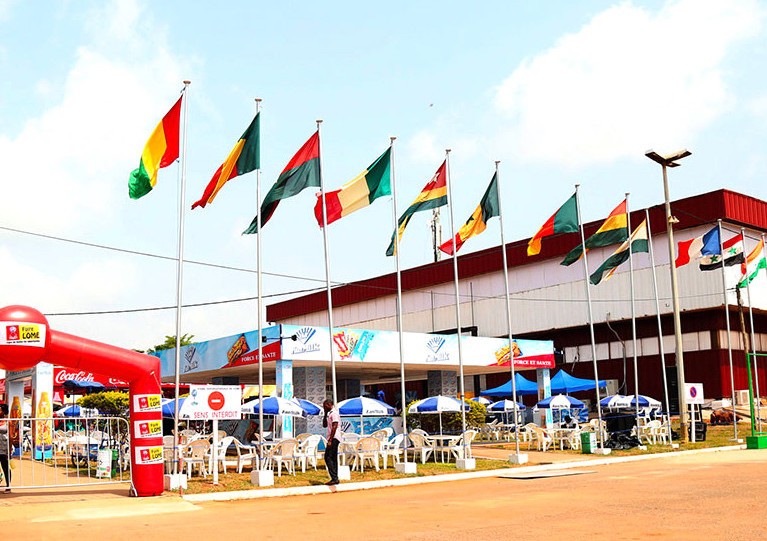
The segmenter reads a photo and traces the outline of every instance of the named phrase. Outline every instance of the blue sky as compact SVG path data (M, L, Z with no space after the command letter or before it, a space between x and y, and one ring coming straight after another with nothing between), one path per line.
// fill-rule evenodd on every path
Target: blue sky
M0 156L3 166L0 230L0 260L5 284L0 304L29 304L48 314L53 328L126 347L148 348L176 331L174 310L98 315L90 313L175 305L175 265L172 261L127 254L21 234L14 229L173 257L176 253L179 166L162 169L156 189L138 202L127 197L127 179L151 130L176 99L184 79L190 79L186 198L187 210L252 119L255 97L262 97L262 190L264 194L322 117L323 172L327 188L336 189L371 163L396 134L395 165L399 209L404 210L431 176L450 147L456 223L461 224L475 208L493 172L493 160L500 160L506 240L530 237L580 182L583 219L601 220L629 191L633 209L662 202L660 169L642 155L649 147L664 152L686 147L694 154L672 173L671 195L677 198L724 187L765 199L767 162L765 151L767 109L765 4L746 0L725 3L707 0L629 2L513 1L483 2L469 8L458 2L393 2L386 5L355 2L299 2L289 5L234 1L215 5L199 1L28 2L0 0ZM254 172L229 182L209 207L185 212L185 258L246 269L255 269L255 237L239 235L256 213ZM324 280L322 236L312 217L314 188L282 203L262 236L265 272L310 278L316 281L266 276L263 285L268 296L316 287ZM392 230L391 202L387 198L330 226L331 278L342 283L394 271L394 260L384 255ZM184 303L208 303L256 296L254 273L185 265ZM184 310L182 331L204 340L256 327L255 301L218 304ZM413 218L400 246L403 268L427 263L431 256L427 213ZM467 242L461 254L498 244L497 219L484 234Z

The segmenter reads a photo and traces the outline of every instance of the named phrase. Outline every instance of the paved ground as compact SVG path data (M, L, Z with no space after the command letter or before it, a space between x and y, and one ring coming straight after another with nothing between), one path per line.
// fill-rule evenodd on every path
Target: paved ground
M174 496L134 499L124 497L125 490L105 490L92 487L77 494L50 492L33 496L20 494L0 495L0 529L6 539L48 539L70 534L78 539L216 539L233 536L260 539L293 539L372 540L402 538L410 540L584 539L739 540L767 539L764 512L767 451L742 450L677 455L599 466L592 461L565 471L571 475L518 478L491 477L444 483L424 484L362 491L245 501L192 503Z

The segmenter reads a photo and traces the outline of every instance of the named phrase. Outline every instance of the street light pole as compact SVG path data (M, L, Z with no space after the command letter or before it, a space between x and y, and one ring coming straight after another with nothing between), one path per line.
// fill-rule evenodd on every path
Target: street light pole
M675 162L692 154L688 150L683 150L667 156L662 156L650 149L645 155L662 166L665 207L666 227L668 243L671 280L671 286L675 340L675 351L681 432L679 440L685 444L688 440L688 423L685 390L685 375L683 355L683 350L677 274L675 264L674 249L673 224L679 222L671 213L669 189L667 171L667 167L676 167L680 164Z

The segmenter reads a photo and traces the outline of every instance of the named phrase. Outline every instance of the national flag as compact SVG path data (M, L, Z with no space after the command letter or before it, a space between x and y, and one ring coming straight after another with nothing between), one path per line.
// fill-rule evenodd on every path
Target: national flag
M682 241L678 243L677 257L675 261L675 267L680 267L700 258L720 253L720 245L719 228L716 226L703 235L686 241Z
M560 233L578 232L578 220L576 195L573 194L546 222L534 236L529 240L527 251L528 256L540 254L542 238Z
M260 224L262 228L273 215L280 201L296 195L308 187L320 187L319 130L312 135L293 157L283 170L275 183L269 191L263 201L260 208ZM243 234L257 234L259 229L259 215L257 215Z
M745 287L753 281L757 276L760 270L767 269L767 260L764 255L764 241L763 238L747 256L745 262L741 264L741 271L742 275L737 287L741 288Z
M707 271L722 268L722 259L725 266L731 266L744 263L743 247L743 236L739 234L722 243L723 256L718 248L715 254L704 256L701 260L699 266L700 270Z
M391 166L391 146L366 169L356 177L342 186L339 190L332 191L325 194L325 201L327 217L327 225L360 209L368 206L377 198L391 194L390 174ZM315 216L320 227L323 227L322 194L318 194L314 210Z
M630 253L649 252L649 247L648 234L646 220L643 220L641 224L633 231L631 237L622 243L620 247L609 257L605 260L599 268L591 274L590 279L592 284L597 285L603 280L611 278L617 268L622 264L629 259ZM631 247L629 251L629 242Z
M225 160L216 171L206 187L202 197L192 205L192 209L199 206L203 208L213 201L224 184L233 178L250 172L260 168L260 114L258 112Z
M398 235L398 242L401 239L405 229L414 213L421 211L435 209L447 204L446 171L446 161L444 161L432 178L424 187L420 193L410 206L403 213L398 220L398 229L393 233L391 242L386 252L387 257L395 254L395 235Z
M180 117L183 94L157 125L150 136L143 150L138 168L131 172L129 180L129 196L133 199L138 199L151 191L156 184L158 170L168 166L178 159L179 155Z
M497 185L497 173L495 173L492 178L478 206L470 217L455 235L454 239L448 240L439 247L441 251L449 255L453 255L453 248L455 245L455 251L459 250L467 239L480 234L486 230L488 219L500 215L500 209Z
M586 250L594 248L608 246L622 242L626 240L628 236L627 201L624 199L609 215L600 228L591 236L585 242ZM568 266L574 263L580 259L583 253L583 245L578 243L566 256L561 265Z

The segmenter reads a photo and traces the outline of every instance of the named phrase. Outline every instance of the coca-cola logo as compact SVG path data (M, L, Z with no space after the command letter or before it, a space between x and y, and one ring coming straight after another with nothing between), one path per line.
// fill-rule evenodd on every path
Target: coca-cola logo
M93 373L85 371L69 372L64 369L56 369L54 376L54 384L60 386L67 380L71 380L81 382L94 382L99 381ZM110 385L125 385L124 381L117 378L107 378L106 382Z

